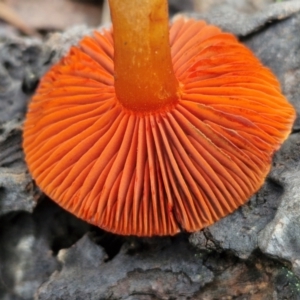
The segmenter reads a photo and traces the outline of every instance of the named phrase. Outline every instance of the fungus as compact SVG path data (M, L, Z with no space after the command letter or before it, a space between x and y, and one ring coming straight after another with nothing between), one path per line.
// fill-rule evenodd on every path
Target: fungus
M269 170L272 156L289 134L295 117L295 111L281 93L279 83L270 70L264 67L254 55L231 34L222 32L219 28L191 19L178 18L169 26L166 0L110 0L113 28L85 37L43 77L29 107L24 127L24 147L26 160L31 174L42 190L62 207L79 217L106 230L119 234L140 236L173 235L182 230L190 232L200 230L232 212L247 201L262 185Z

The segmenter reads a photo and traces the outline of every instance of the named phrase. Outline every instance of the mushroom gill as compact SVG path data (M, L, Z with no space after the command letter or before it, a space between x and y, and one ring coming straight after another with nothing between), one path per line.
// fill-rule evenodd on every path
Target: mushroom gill
M40 188L62 207L79 217L106 230L123 235L149 236L158 235L173 235L182 230L193 232L209 225L232 212L261 187L270 168L272 156L289 134L295 117L295 111L280 91L280 84L271 71L263 66L255 56L232 35L202 21L179 18L169 26L166 0L110 0L110 4L114 30L103 30L86 37L55 65L48 72L42 79L29 107L24 127L24 151L29 170Z

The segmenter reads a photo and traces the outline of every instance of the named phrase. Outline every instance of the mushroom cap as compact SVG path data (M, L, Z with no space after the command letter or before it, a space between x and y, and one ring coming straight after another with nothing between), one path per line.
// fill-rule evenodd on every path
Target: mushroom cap
M44 75L30 104L24 126L24 143L25 157L31 174L43 191L61 206L79 217L106 230L123 235L151 236L156 235L173 235L182 230L193 232L209 225L232 212L261 187L270 168L272 156L289 134L295 118L295 111L281 93L279 83L271 71L263 66L250 50L238 42L235 37L201 21L178 19L170 27L171 52L175 75L181 85L176 104L154 111L132 111L123 107L117 100L114 89L114 75L112 30L96 31L92 37L86 37Z

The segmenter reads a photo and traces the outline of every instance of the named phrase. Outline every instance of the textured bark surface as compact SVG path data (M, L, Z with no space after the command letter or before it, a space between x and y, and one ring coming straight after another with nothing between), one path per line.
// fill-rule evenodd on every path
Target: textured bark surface
M38 294L40 299L69 299L72 294L72 298L83 299L115 299L126 299L133 296L140 300L139 297L150 296L159 299L163 299L167 297L172 299L184 299L195 294L200 289L213 280L213 273L203 265L203 261L201 257L197 256L195 250L190 249L188 245L185 241L176 241L167 243L159 239L158 244L165 247L158 247L154 250L150 250L144 251L140 250L136 253L131 255L125 245L114 259L106 262L107 256L104 251L85 236L78 243L68 250L62 250L58 257L64 265L61 272L54 274L49 281L39 289ZM63 286L71 288L69 289L62 289Z
M254 13L249 14L248 12L241 9L237 9L233 6L224 4L215 7L207 12L199 13L190 13L187 15L197 19L201 19L205 20L209 23L216 25L223 29L223 30L231 32L239 36L246 36L250 34L254 33L266 26L267 23L275 22L286 18L299 11L300 7L300 2L297 0L291 1L277 3L273 3L267 6L263 6L261 10L252 12Z
M30 176L26 171L26 167L23 158L23 154L21 146L21 136L22 132L21 123L18 119L4 123L0 128L1 133L0 138L0 212L0 216L9 212L19 210L25 210L31 212L35 204L34 200L35 192L35 187Z
M90 33L90 29L81 27L72 29L62 34L55 34L45 43L22 39L0 42L0 299L8 300L35 299L125 299L129 300L172 299L300 299L300 210L299 206L300 188L300 122L298 117L292 134L274 158L272 169L263 187L249 202L234 213L202 231L190 235L182 234L173 238L154 238L148 239L124 238L103 232L70 215L40 193L31 180L24 163L21 142L22 123L28 99L35 88L38 79L52 63L65 53L71 44L75 44L83 34ZM272 69L281 81L284 93L300 113L300 41L299 37L300 25L299 1L288 1L264 8L262 12L249 15L246 22L238 21L236 15L230 14L225 18L218 18L218 23L224 28L242 36L242 41L248 45L264 63ZM217 12L212 11L204 17L212 22L216 21Z

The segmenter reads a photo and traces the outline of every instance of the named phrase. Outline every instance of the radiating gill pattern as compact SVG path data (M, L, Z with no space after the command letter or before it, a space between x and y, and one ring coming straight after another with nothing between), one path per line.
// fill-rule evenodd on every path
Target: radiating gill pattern
M170 26L170 40L174 70L180 85L178 101L174 106L148 113L128 111L119 104L114 92L113 40L111 31L95 32L93 37L85 37L78 47L72 47L69 54L50 70L42 80L36 94L31 101L27 118L24 127L24 147L27 162L34 178L43 191L64 208L81 218L102 228L119 234L144 236L177 234L180 230L195 231L211 224L228 214L247 201L250 196L260 188L268 172L273 153L287 137L294 119L294 111L281 94L279 84L273 74L260 63L249 50L238 42L231 34L223 33L217 28L198 21L179 19Z

